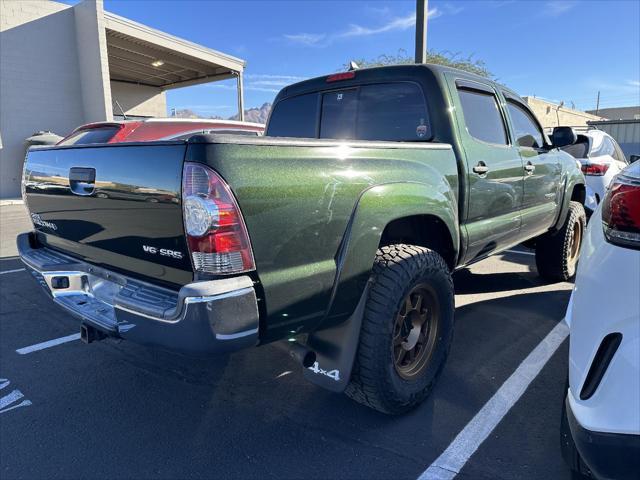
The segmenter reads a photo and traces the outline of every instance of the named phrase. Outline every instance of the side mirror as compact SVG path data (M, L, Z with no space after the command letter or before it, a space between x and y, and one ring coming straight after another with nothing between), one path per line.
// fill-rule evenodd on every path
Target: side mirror
M577 140L577 135L571 127L561 126L563 127L554 127L553 132L551 137L552 147L558 148L574 144Z
M639 160L640 160L640 155L636 154L632 155L630 155L630 158L629 163L633 163Z

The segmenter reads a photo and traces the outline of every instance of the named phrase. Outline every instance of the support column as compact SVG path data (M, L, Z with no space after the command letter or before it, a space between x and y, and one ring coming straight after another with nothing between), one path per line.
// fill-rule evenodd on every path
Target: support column
M243 74L242 72L237 72L237 96L238 110L239 112L238 117L240 121L244 121L244 107Z

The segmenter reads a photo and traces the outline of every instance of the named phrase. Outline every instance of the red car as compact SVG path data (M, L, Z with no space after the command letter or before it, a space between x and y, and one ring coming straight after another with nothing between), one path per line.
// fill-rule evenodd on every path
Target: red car
M60 141L57 145L72 145L102 143L138 142L161 140L172 140L184 138L199 133L228 133L250 135L262 135L264 131L264 124L226 120L184 119L168 118L151 118L142 120L129 120L109 122L99 122L83 125L77 128L69 135Z

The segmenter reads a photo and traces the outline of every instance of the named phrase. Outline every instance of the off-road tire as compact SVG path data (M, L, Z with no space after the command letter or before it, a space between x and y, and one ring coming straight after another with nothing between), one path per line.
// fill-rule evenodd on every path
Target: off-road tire
M577 265L577 258L572 254L575 237L579 241L583 240L586 223L586 215L583 205L578 202L570 201L569 210L565 222L560 230L542 235L537 239L535 254L537 270L540 276L549 281L566 281L575 276ZM580 232L575 231L580 227ZM578 244L578 256L580 247Z
M440 374L447 358L453 335L454 305L454 289L450 271L444 259L436 252L424 247L402 244L382 246L377 252L373 269L372 282L365 308L357 353L352 374L345 393L355 401L386 414L401 414L420 404L430 393ZM406 297L416 285L426 285L431 288L438 303L438 324L430 357L422 369L410 380L401 377L396 369L393 348L394 324Z

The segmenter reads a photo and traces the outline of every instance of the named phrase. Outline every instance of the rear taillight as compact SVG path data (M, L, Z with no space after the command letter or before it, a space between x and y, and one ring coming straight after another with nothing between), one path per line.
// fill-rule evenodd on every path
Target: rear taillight
M217 274L233 274L255 269L254 260L248 235L241 212L229 187L220 176L206 166L185 162L182 185L184 221L190 253L195 271Z
M605 237L611 243L633 248L640 248L640 162L636 162L633 166L617 176L612 183L605 196L602 209L602 218Z
M586 163L581 166L581 169L584 175L591 176L604 176L609 168L609 164L593 163Z

